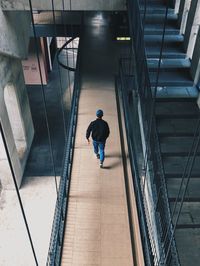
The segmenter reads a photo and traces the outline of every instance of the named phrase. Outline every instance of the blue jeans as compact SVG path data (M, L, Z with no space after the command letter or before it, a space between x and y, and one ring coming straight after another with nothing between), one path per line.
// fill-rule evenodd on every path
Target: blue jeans
M95 141L93 140L94 153L97 155L98 154L100 154L100 161L103 162L104 160L104 156L105 158L104 154L105 142L101 142Z

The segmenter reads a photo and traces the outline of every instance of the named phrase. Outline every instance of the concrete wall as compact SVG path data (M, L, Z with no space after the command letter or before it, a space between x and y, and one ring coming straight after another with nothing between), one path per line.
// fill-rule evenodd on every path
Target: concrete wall
M199 26L200 22L200 1L198 0L193 0L191 3L190 9L188 15L185 32L184 39L184 47L187 52L188 57L192 57L194 47Z
M195 85L199 83L200 81L200 28L199 28L194 49L193 55L191 63L191 73L192 77L194 80Z
M174 12L175 10L175 14L177 14L179 10L180 6L180 1L182 0L176 0L175 7Z
M191 2L191 0L181 0L180 5L178 17L178 24L180 27L180 33L183 34L184 34L187 20L188 14L190 8Z
M3 12L0 9L0 89L0 119L6 139L7 144L17 181L18 187L21 184L23 173L30 148L33 138L34 132L29 103L25 85L21 60L22 58L26 58L28 52L28 48L30 27L30 16L29 12ZM2 187L8 189L13 187L13 183L4 147L2 141L2 136L0 136L0 182Z
M21 61L13 58L0 55L0 118L6 139L12 162L17 180L18 186L20 186L24 169L30 148L33 138L34 132L32 120L30 110L28 98L25 85L24 80ZM2 145L2 141L0 141L0 151L0 181L2 185L5 189L13 188L13 183L10 172L4 148ZM18 104L12 105L13 99L8 100L7 99L5 103L5 96L8 97L8 96L13 97L14 92ZM25 142L22 149L17 149L17 142L23 139L25 137ZM11 95L6 96L5 91L7 85L12 91ZM20 133L19 128L23 128L23 137ZM18 127L18 132L12 132ZM15 125L11 124L15 119Z
M115 11L125 10L126 6L126 0L73 0L64 0L64 10L88 10L111 11L117 10ZM0 0L0 5L3 11L4 10L30 10L29 1L27 0ZM32 0L32 5L34 10L52 10L52 1L50 0ZM62 5L63 0L54 0L54 6L55 10L63 10L63 3Z
M25 58L27 57L28 49L29 38L28 38L30 30L31 20L30 16L30 12L3 12L0 8L0 53L6 55L18 58Z
M27 59L22 61L23 71L24 73L25 83L31 85L36 85L36 84L40 85L41 83L41 81L39 69L37 57L35 46L35 42L34 38L30 38L29 49L28 57ZM45 52L42 48L43 42L43 38L38 38L38 43L39 55L40 65L42 77L43 84L46 85L48 76L47 69L45 54Z

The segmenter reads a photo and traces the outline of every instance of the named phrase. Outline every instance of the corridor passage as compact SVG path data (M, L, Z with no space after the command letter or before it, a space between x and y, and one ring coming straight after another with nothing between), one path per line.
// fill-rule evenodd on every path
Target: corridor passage
M86 13L84 29L82 41L81 64L81 75L82 77L77 129L76 133L69 202L62 258L62 266L98 265L111 266L132 266L133 262L126 197L124 178L122 163L118 119L116 103L114 74L117 72L117 63L116 48L110 32L109 19L100 13ZM110 136L106 144L106 156L103 170L99 166L99 161L94 155L92 148L92 143L88 144L85 137L85 133L90 121L96 119L95 115L98 108L104 111L104 118L108 123L110 127Z

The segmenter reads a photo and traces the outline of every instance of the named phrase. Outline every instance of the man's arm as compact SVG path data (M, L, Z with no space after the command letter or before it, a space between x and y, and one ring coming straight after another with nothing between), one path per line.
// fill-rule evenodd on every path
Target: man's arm
M105 123L107 124L107 139L109 137L110 131L108 124L109 123Z
M89 142L89 138L92 130L92 122L91 122L87 129L86 134L86 138Z

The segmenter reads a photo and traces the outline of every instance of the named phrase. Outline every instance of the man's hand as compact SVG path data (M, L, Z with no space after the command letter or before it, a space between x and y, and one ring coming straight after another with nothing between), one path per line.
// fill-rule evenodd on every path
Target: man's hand
M87 142L88 140L88 144L90 144L90 139L88 137Z

